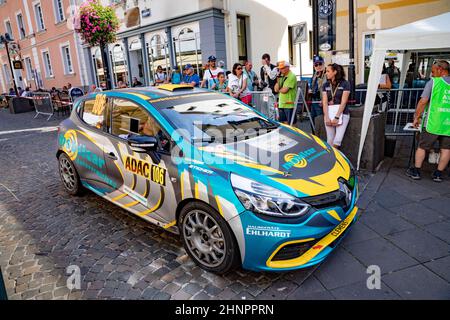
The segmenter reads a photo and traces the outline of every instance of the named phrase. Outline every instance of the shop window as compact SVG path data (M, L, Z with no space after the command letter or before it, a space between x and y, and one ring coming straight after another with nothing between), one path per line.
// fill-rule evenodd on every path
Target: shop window
M237 30L238 50L238 54L240 62L243 63L248 60L248 46L247 31L248 27L247 25L248 17L239 15L237 17Z
M175 35L174 39L174 45L176 57L177 64L180 68L184 68L187 64L191 64L194 68L201 78L203 74L202 65L202 57L200 45L200 37L198 32L196 33L193 28L189 27L184 27Z

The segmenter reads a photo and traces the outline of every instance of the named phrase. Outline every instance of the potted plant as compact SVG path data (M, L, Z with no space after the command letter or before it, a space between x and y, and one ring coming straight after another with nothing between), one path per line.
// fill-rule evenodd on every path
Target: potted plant
M78 13L75 18L74 25L75 31L80 34L83 40L91 46L99 46L102 54L102 59L107 89L111 89L111 82L107 60L108 53L107 48L107 44L116 42L116 34L119 28L120 22L116 14L113 6L103 6L99 0L89 0L80 5Z

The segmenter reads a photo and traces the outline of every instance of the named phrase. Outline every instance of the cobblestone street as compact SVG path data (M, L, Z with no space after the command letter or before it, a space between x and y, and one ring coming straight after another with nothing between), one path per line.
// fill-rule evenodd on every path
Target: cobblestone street
M411 183L403 174L405 160L388 160L389 167L384 168L371 179L360 201L362 216L338 249L318 268L286 273L255 273L242 270L223 276L216 276L197 267L187 255L177 237L132 215L90 192L80 197L68 196L60 183L55 155L56 149L56 126L62 119L57 117L48 122L42 117L33 120L34 113L10 114L8 110L0 110L0 261L9 299L268 299L385 299L450 298L450 209L450 179L439 185L424 177L423 181ZM382 272L382 290L367 290L367 265L380 265ZM66 285L68 275L66 267L77 264L81 270L81 290L69 290ZM34 131L12 132L16 129L45 128Z

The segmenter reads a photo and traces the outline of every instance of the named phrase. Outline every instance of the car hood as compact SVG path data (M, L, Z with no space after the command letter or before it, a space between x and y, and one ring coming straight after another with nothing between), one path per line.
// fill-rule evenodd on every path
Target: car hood
M338 178L350 179L351 168L347 159L337 150L331 147L316 136L304 132L296 128L283 125L277 129L257 137L230 144L212 144L198 148L202 158L202 162L210 168L216 171L229 172L266 184L298 197L314 196L334 191L339 189Z

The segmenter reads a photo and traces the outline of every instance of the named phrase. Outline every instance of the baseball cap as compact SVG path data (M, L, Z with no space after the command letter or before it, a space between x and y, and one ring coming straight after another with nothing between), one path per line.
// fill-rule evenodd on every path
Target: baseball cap
M313 62L314 64L319 63L323 63L324 61L324 60L321 56L317 55L315 55L313 59Z
M279 69L282 69L286 67L290 67L291 66L289 62L285 61L279 61L277 65L278 70Z
M213 55L212 55L208 57L208 61L216 61L217 60L215 56Z
M187 64L184 69L187 70L192 68L194 67L190 64Z

